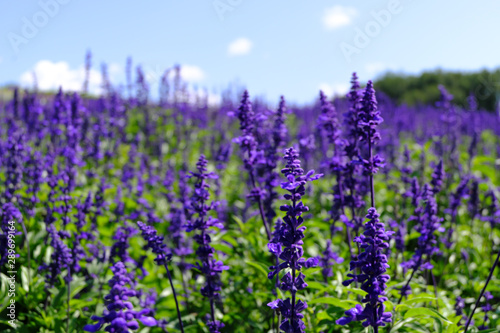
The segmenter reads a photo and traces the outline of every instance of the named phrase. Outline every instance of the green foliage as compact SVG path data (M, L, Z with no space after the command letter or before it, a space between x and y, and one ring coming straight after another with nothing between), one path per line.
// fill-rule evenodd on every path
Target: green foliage
M455 72L439 70L427 71L419 75L408 75L400 73L389 72L378 78L374 84L375 89L384 93L399 103L404 103L408 105L412 105L423 104L427 105L432 104L439 100L440 94L437 88L439 84L444 85L449 92L454 96L453 103L463 108L468 108L467 97L472 93L478 102L479 109L494 111L496 110L500 94L500 69L492 70L484 70L477 72Z
M412 256L418 235L412 228L406 238L407 248L403 253L392 252L389 258L391 280L388 284L387 311L393 311L394 322L379 332L430 332L459 333L464 320L454 314L455 297L461 295L466 301L465 313L470 313L471 306L483 285L492 261L491 248L500 243L500 231L478 219L471 220L467 209L460 209L455 241L451 248L439 247L449 255L433 257L434 273L437 278L437 291L428 276L420 274L410 283L414 293L398 305L399 290L410 274L402 270L400 263ZM274 315L267 304L275 298L273 294L274 284L266 276L274 263L268 252L266 235L259 215L255 215L247 203L242 165L239 156L234 155L220 176L221 194L217 199L226 201L227 205L245 214L228 213L223 222L226 229L212 236L217 257L230 266L230 270L222 274L222 299L217 305L216 317L227 325L223 332L269 332ZM17 311L20 327L12 328L5 319L7 303L0 303L0 332L33 332L56 333L65 332L67 287L61 276L56 287L46 288L42 274L38 272L39 265L50 260L52 249L46 242L47 235L43 221L46 213L42 206L31 219L24 213L31 250L31 268L28 264L26 247L20 248L18 284L16 294ZM308 288L298 297L307 301L309 306L304 313L308 332L369 332L357 321L344 328L335 323L347 310L360 303L365 292L355 286L344 287L341 282L348 278L350 256L344 232L333 235L333 247L345 261L333 266L333 277L325 281L319 268L309 269L307 275ZM76 275L70 286L70 332L81 332L83 326L92 322L90 316L103 313L103 297L109 290L107 282L111 277L109 264L95 259L82 263L82 269L89 273L86 277ZM307 192L304 201L311 209L305 220L306 234L304 247L307 256L317 256L321 254L330 235L329 211L332 204L331 189L335 182L334 176L328 175ZM177 172L186 164L192 171L200 153L205 153L212 162L214 158L206 144L213 133L195 128L179 128L168 122L160 125L160 130L168 139L164 147L163 163L171 162ZM153 254L144 251L144 242L138 235L130 241L130 254L136 261L145 255L144 267L148 274L136 288L155 289L159 294L156 318L168 320L167 328L169 332L177 332L179 327L172 295L164 269L153 264ZM199 290L203 280L195 269L182 276L179 268L180 258L174 257L172 268L175 286L180 295L182 317L186 332L209 332L202 319L209 310L209 304L202 296ZM375 177L378 209L385 224L391 219L401 218L401 193L406 190L400 180L401 168L395 166L385 176L382 172ZM124 166L131 148L130 144L122 144L110 162L115 170L109 170L106 163L98 167L86 166L81 174L80 184L71 196L79 198L97 189L99 182L84 177L85 171L92 170L99 175L112 175ZM116 228L113 199L117 196L116 186L120 183L115 177L109 176L110 187L103 195L110 206L98 220L96 237L106 246L112 245ZM497 160L484 149L474 158L471 171L494 187L500 186ZM432 171L428 166L420 166L418 157L422 151L426 153L427 162L439 160L432 154L430 141L421 145L403 137L401 148L407 143L412 151L413 175L427 181ZM166 217L171 205L162 197L163 188L159 185L145 185L143 197L150 203L158 216ZM141 114L135 114L127 126L128 135L133 138L143 121ZM445 220L444 224L449 225L451 217L443 211L449 205L449 197L442 193L438 198L440 214ZM124 196L125 214L133 212L139 206L134 197ZM491 133L483 132L483 145L492 151L498 139ZM500 311L498 306L490 316L492 330L481 332L498 332ZM1 273L0 298L6 300L7 285L6 276ZM465 165L469 157L466 144L459 146L461 164ZM489 289L498 295L500 291L500 278L496 273ZM448 169L451 184L456 184L461 179L457 171ZM159 232L167 236L169 221L163 217L163 223L158 225ZM46 200L50 189L45 183L39 194L40 201ZM189 140L180 140L179 132L189 129ZM185 282L195 290L186 297L183 291ZM188 264L194 264L196 260L194 254L184 258ZM278 206L284 201L280 198L274 207L278 216L282 216ZM141 332L161 332L160 328L145 328ZM426 79L429 85L439 82L430 75ZM177 181L173 186L176 196L181 193ZM394 77L391 84L407 84ZM461 251L466 251L471 259L465 260ZM475 317L478 323L482 323L480 311ZM407 207L405 218L413 211ZM279 289L276 296L285 297ZM70 215L77 213L73 206Z

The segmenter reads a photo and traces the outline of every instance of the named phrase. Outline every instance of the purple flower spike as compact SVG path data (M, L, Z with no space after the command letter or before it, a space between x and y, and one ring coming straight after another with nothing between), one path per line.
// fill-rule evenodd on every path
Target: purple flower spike
M380 134L377 130L378 125L382 123L383 119L380 115L380 111L378 111L377 105L377 101L375 95L375 91L371 80L367 82L367 85L361 102L362 106L359 115L359 119L358 126L362 140L371 141L369 142L374 143L380 139Z
M142 237L147 241L147 248L150 248L156 255L155 262L159 265L164 265L172 260L172 256L171 251L167 249L167 246L163 242L164 237L157 235L157 232L155 228L147 225L142 222L138 222L138 226L142 233Z
M201 262L197 262L195 267L200 270L206 280L205 285L200 289L202 295L209 299L211 306L211 312L207 319L206 323L211 333L218 333L223 324L215 320L214 302L219 299L221 287L220 275L222 271L230 269L220 261L217 261L214 257L215 250L211 247L211 238L209 233L214 232L209 228L223 228L222 223L208 214L217 207L218 202L207 203L210 197L209 190L210 186L205 179L216 179L218 176L211 172L207 172L207 166L208 162L203 154L201 155L197 163L197 172L191 172L190 177L195 179L194 191L191 200L191 207L192 213L191 220L186 224L187 232L198 231L199 233L194 236L194 239L199 246L196 253Z
M332 267L335 264L341 264L345 260L332 250L332 241L328 238L327 243L325 250L322 254L324 255L319 258L319 264L322 268L322 273L325 283L328 279L328 278L333 276L333 272Z
M345 312L345 316L335 322L340 325L345 325L353 321L362 321L363 326L371 326L377 331L378 327L384 326L393 320L391 312L384 312L385 308L384 303L387 299L385 290L386 284L390 279L389 275L385 274L389 265L387 264L388 260L384 252L389 246L388 241L393 232L385 230L384 224L379 219L379 215L374 207L368 209L367 219L369 220L365 223L365 231L360 236L355 238L355 242L360 243L360 248L365 250L358 256L357 260L352 260L350 264L350 270L354 271L358 268L362 271L358 274L354 273L348 274L351 279L344 281L342 285L347 286L356 281L361 283L361 289L368 293L361 301L366 304L364 308L360 305Z
M240 106L236 113L238 118L240 122L240 128L242 132L241 136L234 139L233 141L239 144L242 150L246 155L244 159L245 168L252 173L257 159L257 142L254 135L255 119L255 114L252 107L249 94L247 90L245 90L241 102Z
M121 262L117 262L111 268L114 274L113 278L109 279L110 293L104 297L106 308L102 317L98 316L92 316L91 319L98 322L95 324L89 324L84 326L83 330L89 332L98 332L104 324L110 324L104 329L108 332L125 333L139 329L139 325L137 321L141 322L145 326L156 326L157 322L153 317L149 316L153 311L149 309L143 309L139 311L135 311L130 300L131 297L137 297L137 292L131 288L134 284L132 275L128 273L125 265Z
M436 194L440 191L443 184L443 182L445 175L443 162L441 159L440 161L437 166L436 166L432 175L431 184L433 193Z
M318 258L302 258L304 251L302 245L306 226L301 226L304 221L301 214L310 209L302 203L301 199L305 192L305 183L322 178L322 174L315 175L313 169L305 174L301 167L298 153L292 148L288 148L285 153L286 166L281 171L287 181L281 183L281 187L289 192L284 197L291 202L281 206L280 210L286 213L282 223L277 223L277 228L271 241L268 246L271 252L279 257L276 265L270 267L269 280L280 274L280 270L291 268L291 272L286 273L281 280L280 289L284 291L290 291L292 297L285 300L279 299L268 304L274 310L279 309L283 317L280 327L284 332L305 332L305 325L302 320L303 316L301 312L307 307L306 303L300 300L296 301L296 292L306 288L305 275L301 272L302 268L315 267L318 263Z
M318 119L318 128L322 130L327 139L330 144L334 144L336 147L344 145L344 141L345 140L341 139L342 133L336 111L334 106L328 100L326 95L320 90L320 101L321 113Z

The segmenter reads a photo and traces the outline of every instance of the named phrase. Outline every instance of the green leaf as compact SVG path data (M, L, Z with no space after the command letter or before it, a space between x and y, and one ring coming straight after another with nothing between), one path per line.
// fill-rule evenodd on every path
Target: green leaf
M399 321L396 323L394 325L391 329L390 331L391 333L395 332L400 328L401 328L406 324L411 322L415 320L415 318L409 318L407 319L406 319Z
M367 294L366 292L358 288L347 288L349 289L345 289L349 292L351 292L357 295L364 296Z
M246 234L246 227L242 220L238 217L234 215L232 217L235 222L237 223L243 234Z
M70 294L72 299L76 294L77 294L84 288L85 288L87 284L86 283L85 278L77 276L74 276L72 281L70 283Z
M452 324L452 322L448 320L448 319L438 312L436 310L428 308L412 308L407 311L404 316L404 319L411 318L419 316L429 316L443 322L445 322L448 324Z
M321 298L317 298L307 302L309 303L307 304L318 304L316 303L323 304L328 304L343 308L344 309L349 309L358 304L360 304L359 302L351 300L342 300L337 298L331 297L319 297Z
M30 291L30 287L29 282L30 280L28 274L32 275L31 276L31 279L33 279L33 274L30 273L32 272L29 272L28 268L23 266L22 268L21 266L21 285L24 290L28 292Z
M212 246L215 250L220 251L228 255L233 253L233 249L225 244L220 244L221 243L217 244L213 244Z
M430 302L436 302L436 298L434 297L414 297L416 298L409 299L402 302L401 304L412 304Z
M263 273L266 277L267 278L269 272L267 268L268 268L268 266L262 263L252 261L248 260L246 260L245 263L257 269Z
M308 286L308 288L322 290L326 288L326 287L323 283L315 281L311 281L313 282L307 282Z

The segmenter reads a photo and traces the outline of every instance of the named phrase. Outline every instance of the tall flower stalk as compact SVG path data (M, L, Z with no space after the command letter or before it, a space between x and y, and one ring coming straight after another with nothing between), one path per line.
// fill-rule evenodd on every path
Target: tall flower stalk
M195 242L199 245L196 253L200 261L196 263L196 267L200 270L205 279L205 284L201 289L201 294L210 300L210 315L207 315L207 325L211 333L219 333L220 329L224 327L223 323L215 319L215 301L219 299L221 287L220 275L222 271L230 269L224 265L222 261L217 261L214 257L215 251L211 245L210 228L223 228L222 223L216 218L209 216L209 212L215 209L218 204L217 202L212 202L208 203L210 196L209 190L210 186L206 181L208 179L214 179L218 176L212 172L207 172L207 161L204 155L201 155L197 163L197 172L191 172L190 177L195 179L193 195L191 199L191 203L193 214L190 221L186 224L187 232L196 231L200 232L194 236Z
M328 159L328 165L331 171L335 174L336 180L336 184L333 188L334 202L332 206L331 213L332 222L331 227L332 238L335 231L335 224L340 218L346 225L346 234L351 258L353 255L351 244L351 237L350 232L348 219L345 214L344 175L346 168L344 158L344 153L343 149L346 145L346 141L342 137L342 133L336 111L334 107L328 100L324 93L320 90L320 99L321 113L318 120L318 127L326 137L329 144L333 146L333 156Z
M240 123L241 136L232 140L239 144L244 155L244 159L243 160L245 168L248 172L252 188L249 197L256 201L258 205L260 215L263 222L268 240L271 240L272 237L269 225L265 215L264 208L262 200L264 196L263 190L259 188L255 176L255 166L261 158L261 153L257 149L257 143L254 132L255 126L255 114L252 108L252 105L248 91L245 90L239 107L236 113Z
M381 137L376 127L383 121L378 110L372 81L368 81L362 100L357 124L361 140L368 142L368 159L360 159L363 166L363 174L369 178L370 190L370 199L371 205L366 216L368 220L364 226L365 231L359 236L355 238L354 242L358 243L361 252L356 259L350 261L350 270L354 272L347 275L351 278L343 282L344 287L354 282L361 283L360 288L368 294L361 301L366 304L364 308L360 304L345 312L345 316L335 322L340 325L345 325L353 321L362 321L363 327L372 326L375 333L378 333L378 328L383 326L392 321L392 313L386 312L384 303L387 299L385 289L390 277L386 272L389 267L387 257L385 253L389 246L388 242L393 231L385 231L384 223L380 222L378 213L375 207L374 175L384 164L382 158L377 155L373 156L372 147ZM359 274L355 271L359 269Z
M375 196L373 176L377 172L379 167L383 166L383 159L377 155L373 156L373 145L380 140L380 134L377 129L377 127L383 120L377 107L377 101L375 96L375 92L371 79L367 84L361 103L362 104L361 111L359 114L358 126L360 135L362 141L366 141L368 144L368 160L364 159L362 160L364 168L364 174L369 176L371 207L375 207Z
M307 182L316 180L324 175L318 174L314 175L314 169L304 174L304 170L301 168L298 153L292 148L288 148L285 153L286 167L280 171L285 175L287 181L281 183L281 187L289 192L283 197L291 203L280 206L280 210L286 212L279 230L277 230L277 243L270 243L268 247L280 250L279 258L283 261L277 265L270 267L271 271L268 275L269 279L273 279L275 275L279 274L281 270L290 268L291 272L287 272L281 279L280 289L284 291L290 291L292 297L284 300L278 299L268 304L272 309L279 309L283 316L283 320L280 324L280 329L286 332L305 332L305 325L302 319L304 315L300 313L307 307L307 303L301 300L296 301L296 295L297 291L302 290L308 286L305 282L305 275L301 272L302 268L315 267L318 263L318 258L310 258L306 260L303 256L304 252L303 245L304 232L307 228L302 225L304 221L302 217L302 213L306 212L310 209L302 203L301 199L305 192L305 186Z
M379 215L374 207L370 207L366 216L368 220L365 225L365 230L363 234L358 237L356 237L354 241L360 244L360 248L365 250L358 257L358 259L350 261L350 270L353 271L359 268L362 272L358 274L354 273L347 275L351 278L343 282L343 286L347 286L354 282L361 282L361 289L368 294L361 301L366 304L364 308L358 304L353 308L345 312L345 316L335 321L339 325L345 325L353 321L362 321L363 327L372 326L375 333L378 333L378 328L383 326L392 321L392 313L388 312L384 312L385 308L384 302L387 300L385 289L390 277L386 272L389 267L387 257L384 252L390 245L386 242L390 239L391 231L385 231L384 225L379 219Z
M432 255L440 251L437 242L436 231L444 231L440 224L441 220L437 215L438 207L431 188L428 184L425 184L414 215L409 219L417 221L415 229L420 233L418 240L418 245L412 258L406 262L402 263L402 266L407 269L412 269L412 272L404 287L401 290L401 295L398 304L403 300L401 299L411 293L411 289L409 285L417 270L432 270L433 266L430 262Z
M170 270L168 266L168 262L170 262L172 258L172 254L167 248L163 241L163 237L158 235L156 229L141 222L138 222L138 226L142 233L142 237L147 241L147 247L151 249L156 255L155 262L158 265L162 265L165 267L169 281L172 291L174 299L181 332L184 332L183 324L179 307L176 291L174 287L172 279Z
M359 141L360 135L360 130L359 125L362 106L361 102L363 95L361 91L357 75L353 72L351 80L351 90L346 96L349 102L349 109L344 115L344 123L346 130L346 144L344 149L347 159L343 181L345 191L344 198L346 205L350 207L351 218L343 222L351 228L357 233L362 223L358 210L366 205L363 199L364 189L364 182L361 176L361 169L358 160L360 153Z
M125 333L131 330L139 330L139 325L137 320L144 325L149 327L157 325L157 321L152 317L148 315L153 311L146 308L139 311L134 310L129 298L137 297L137 292L134 288L132 276L127 271L125 265L121 262L116 262L111 268L114 274L113 278L109 280L110 292L104 297L105 301L106 309L103 316L93 316L90 318L98 323L85 325L83 330L87 332L98 332L104 324L109 324L105 330L109 332L121 332Z

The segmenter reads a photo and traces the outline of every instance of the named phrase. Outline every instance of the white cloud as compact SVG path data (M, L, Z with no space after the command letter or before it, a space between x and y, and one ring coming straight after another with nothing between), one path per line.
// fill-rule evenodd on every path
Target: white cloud
M343 96L344 95L348 92L350 88L349 84L343 83L327 84L329 83L321 83L319 86L319 90L322 90L329 98L334 96L339 95Z
M181 65L181 68L180 75L183 80L189 82L196 82L201 81L205 78L205 74L203 70L199 67L194 65Z
M38 88L42 90L56 90L61 86L63 90L74 91L81 91L85 78L85 71L83 65L78 68L71 68L68 63L63 61L57 62L52 62L48 60L41 60L36 63L33 69L23 73L20 78L20 85L27 87L32 87L34 83L33 73L35 73L37 78ZM89 92L95 94L99 94L103 88L101 88L102 80L101 73L95 69L91 69L89 73ZM110 64L108 73L111 81L118 72L119 65L115 64Z
M323 17L323 23L325 27L329 30L333 30L350 24L352 20L357 14L357 10L353 7L348 7L337 5L326 9L325 9Z
M248 54L251 50L253 45L252 41L246 38L239 38L231 42L228 46L228 55L231 56L236 56Z

